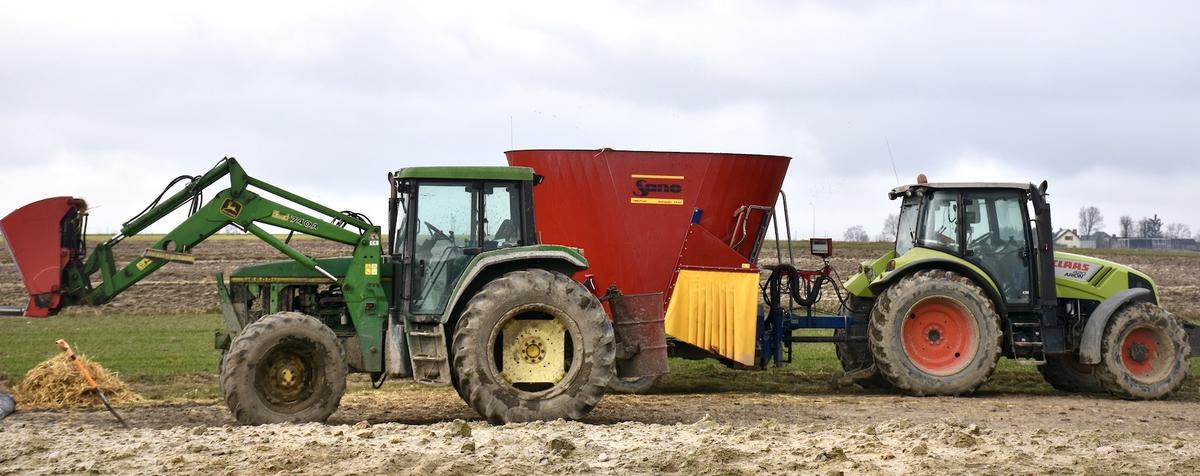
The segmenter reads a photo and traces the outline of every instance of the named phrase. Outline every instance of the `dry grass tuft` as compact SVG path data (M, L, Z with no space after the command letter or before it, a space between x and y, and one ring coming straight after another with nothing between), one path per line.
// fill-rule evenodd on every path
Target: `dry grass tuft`
M60 354L39 364L30 370L16 388L13 396L21 407L52 408L98 405L100 401L73 363L66 358L66 354ZM84 364L112 404L138 402L143 398L128 387L118 376L80 354L79 358Z

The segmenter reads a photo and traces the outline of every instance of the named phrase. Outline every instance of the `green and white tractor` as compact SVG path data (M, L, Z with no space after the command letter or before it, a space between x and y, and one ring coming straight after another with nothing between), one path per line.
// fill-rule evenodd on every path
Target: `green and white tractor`
M1105 392L1128 399L1155 399L1167 397L1183 385L1192 346L1184 323L1159 305L1159 294L1151 278L1127 266L1097 258L1055 251L1045 181L1039 186L1017 183L925 183L922 176L917 184L897 187L888 196L902 201L895 249L874 261L862 263L860 272L847 280L847 310L859 324L839 333L852 338L837 344L838 357L847 374L864 387L893 388L917 395L960 395L975 391L988 380L1001 356L1036 364L1045 380L1057 389L1073 392Z

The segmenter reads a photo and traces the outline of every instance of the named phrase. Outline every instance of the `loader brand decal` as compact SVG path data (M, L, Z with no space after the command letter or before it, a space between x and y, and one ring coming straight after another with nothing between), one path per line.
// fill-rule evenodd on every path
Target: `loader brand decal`
M136 263L136 268L140 271L145 270L153 261L149 258L143 258Z
M683 181L685 176L632 174L631 178L635 180L632 195L629 202L636 204L679 205L683 205L683 198L650 197L651 194L672 194L677 195L682 193L684 186L680 183L672 183L667 181Z
M226 198L222 204L220 210L221 213L231 218L236 218L239 216L242 209L242 204L239 203L230 198Z
M1080 261L1061 259L1055 260L1055 271L1056 277L1085 282L1089 281L1102 267L1101 265Z
M291 223L310 229L314 230L318 228L317 223L304 218L273 210L271 216L275 219Z
M364 268L364 274L368 276L378 276L378 263L365 263Z

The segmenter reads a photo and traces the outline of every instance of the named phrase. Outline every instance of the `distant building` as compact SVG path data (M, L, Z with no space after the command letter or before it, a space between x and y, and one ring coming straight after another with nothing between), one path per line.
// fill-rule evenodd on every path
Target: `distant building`
M1054 242L1056 248L1080 248L1082 244L1081 238L1075 230L1071 229L1060 229L1055 233Z
M1114 248L1129 249L1150 249L1173 250L1181 250L1200 251L1200 244L1194 239L1148 238L1116 238L1112 240Z
M1100 231L1089 235L1081 236L1081 247L1086 248L1107 249L1113 247L1113 242L1116 237L1104 232Z

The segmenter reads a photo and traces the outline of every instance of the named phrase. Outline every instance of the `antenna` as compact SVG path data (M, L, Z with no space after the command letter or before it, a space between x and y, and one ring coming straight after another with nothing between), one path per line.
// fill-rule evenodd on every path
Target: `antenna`
M900 184L896 167L893 154L892 153L892 149L890 145L890 141L885 134L885 141L889 155L891 165L897 186L901 185Z
M515 149L514 143L513 122L513 117L511 114L509 118L510 120L510 150Z

